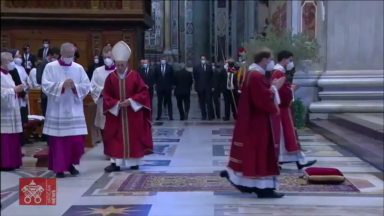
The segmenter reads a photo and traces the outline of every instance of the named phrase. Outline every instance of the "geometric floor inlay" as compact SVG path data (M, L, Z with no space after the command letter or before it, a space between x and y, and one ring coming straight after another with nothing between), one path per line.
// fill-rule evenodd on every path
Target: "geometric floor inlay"
M106 216L146 216L150 213L151 205L73 205L61 216L80 216L85 215Z

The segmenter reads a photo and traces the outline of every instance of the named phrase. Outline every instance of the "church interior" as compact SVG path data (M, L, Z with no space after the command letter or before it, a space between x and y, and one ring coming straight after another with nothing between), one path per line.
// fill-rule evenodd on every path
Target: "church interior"
M46 38L54 48L68 41L75 44L80 56L76 61L87 69L95 57L100 55L105 45L125 41L133 51L128 66L138 69L141 59L148 59L151 65L157 65L163 57L176 68L183 62L189 71L205 55L209 62L223 63L229 57L237 59L239 48L249 39L268 30L277 31L291 28L293 33L304 32L321 44L320 51L324 57L318 69L309 72L297 71L293 81L301 86L294 97L304 105L306 121L298 130L298 140L308 160L317 160L316 167L337 168L347 180L340 184L309 184L303 170L298 170L294 164L283 164L279 181L281 191L287 195L281 199L259 199L253 194L242 194L217 174L228 164L235 121L202 121L196 92L192 92L191 99L190 118L186 121L179 121L176 99L172 99L175 121L169 121L166 112L159 121L154 121L152 127L154 154L145 157L139 170L124 170L114 173L105 173L104 169L109 163L104 154L101 133L94 125L96 106L89 94L84 100L84 111L88 132L85 138L85 153L79 166L80 176L57 179L52 171L48 170L48 144L41 140L43 123L24 129L30 141L23 148L23 167L11 172L1 172L1 216L72 216L91 215L100 216L250 216L265 215L300 216L378 216L384 214L384 204L383 95L383 50L383 23L382 2L364 4L363 1L350 1L348 7L337 1L308 1L304 0L252 1L216 0L212 1L172 0L92 0L20 1L3 0L1 4L1 49L20 49L27 43L32 53L37 53ZM39 178L55 179L56 200L48 205L41 203L29 206L24 197L41 198L35 187L32 192L21 185L25 178ZM32 89L29 93L29 115L42 115L40 89ZM346 27L349 22L354 23L368 32L373 32L381 37L373 36L366 48L344 45L344 40L352 43L361 41L363 33L354 27ZM363 54L369 63L365 65L358 64ZM340 52L351 54L348 58ZM153 112L158 112L155 105Z

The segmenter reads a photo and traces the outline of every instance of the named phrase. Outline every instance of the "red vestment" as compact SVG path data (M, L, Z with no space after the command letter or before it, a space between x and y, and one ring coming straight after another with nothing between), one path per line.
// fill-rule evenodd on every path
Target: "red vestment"
M273 134L270 120L270 116L278 112L278 108L274 101L274 95L267 80L264 75L257 71L250 71L244 84L242 94L240 98L238 109L239 114L235 125L232 142L228 167L236 172L241 172L244 177L252 178L271 177L276 176L280 174L276 152L277 146L274 145Z
M103 92L103 112L106 117L105 128L103 132L103 138L105 145L105 154L110 157L123 159L124 158L141 158L145 155L153 153L153 144L151 126L151 119L150 100L148 88L140 76L136 71L130 70L124 78L120 79L116 71L109 74L106 79ZM116 104L129 98L141 104L143 106L136 113L131 106L125 107L121 107L117 116L109 112Z
M284 141L286 150L289 153L300 151L300 148L296 140L296 134L294 128L291 107L293 99L293 94L290 83L287 80L279 90L280 102L279 107L280 111L279 115L274 116L276 124L274 124L275 130L276 131L276 127L280 127L280 122L283 130ZM276 69L273 73L271 78L272 80L282 78L280 77L285 77L285 73L280 70Z

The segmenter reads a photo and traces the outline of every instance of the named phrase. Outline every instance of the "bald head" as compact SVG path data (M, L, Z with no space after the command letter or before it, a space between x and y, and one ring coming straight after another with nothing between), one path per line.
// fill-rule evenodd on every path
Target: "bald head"
M4 66L10 62L13 61L13 58L11 53L7 52L2 52L1 55L1 65Z
M72 58L72 60L75 54L75 49L76 51L74 44L67 42L68 43L63 43L61 46L60 53L63 59L66 58Z

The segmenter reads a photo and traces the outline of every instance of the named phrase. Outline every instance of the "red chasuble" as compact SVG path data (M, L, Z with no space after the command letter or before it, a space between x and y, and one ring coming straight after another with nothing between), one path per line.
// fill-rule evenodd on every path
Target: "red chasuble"
M267 80L264 75L257 71L250 71L244 84L242 94L240 98L238 109L239 114L235 125L231 148L230 157L228 167L237 172L241 172L244 177L255 178L276 176L280 174L278 163L278 158L276 152L277 147L274 143L270 117L278 112L278 108L274 101L274 95Z
M292 153L301 150L296 140L296 135L292 116L291 107L293 98L292 91L290 83L287 80L279 90L279 94L281 103L279 105L280 110L280 114L274 117L277 119L278 125L280 122L282 126L285 145L285 147L288 153ZM279 70L274 70L272 76L272 80L282 78L280 77L285 77L285 73Z
M151 119L150 100L148 88L140 76L136 71L130 70L124 78L120 79L116 71L108 75L105 82L103 93L103 108L106 119L105 128L103 132L103 139L105 146L105 154L110 157L117 158L141 158L145 155L153 153L153 144L151 126ZM117 116L108 111L116 105L115 104L129 98L139 103L144 107L135 112L131 106L125 107L121 107Z

